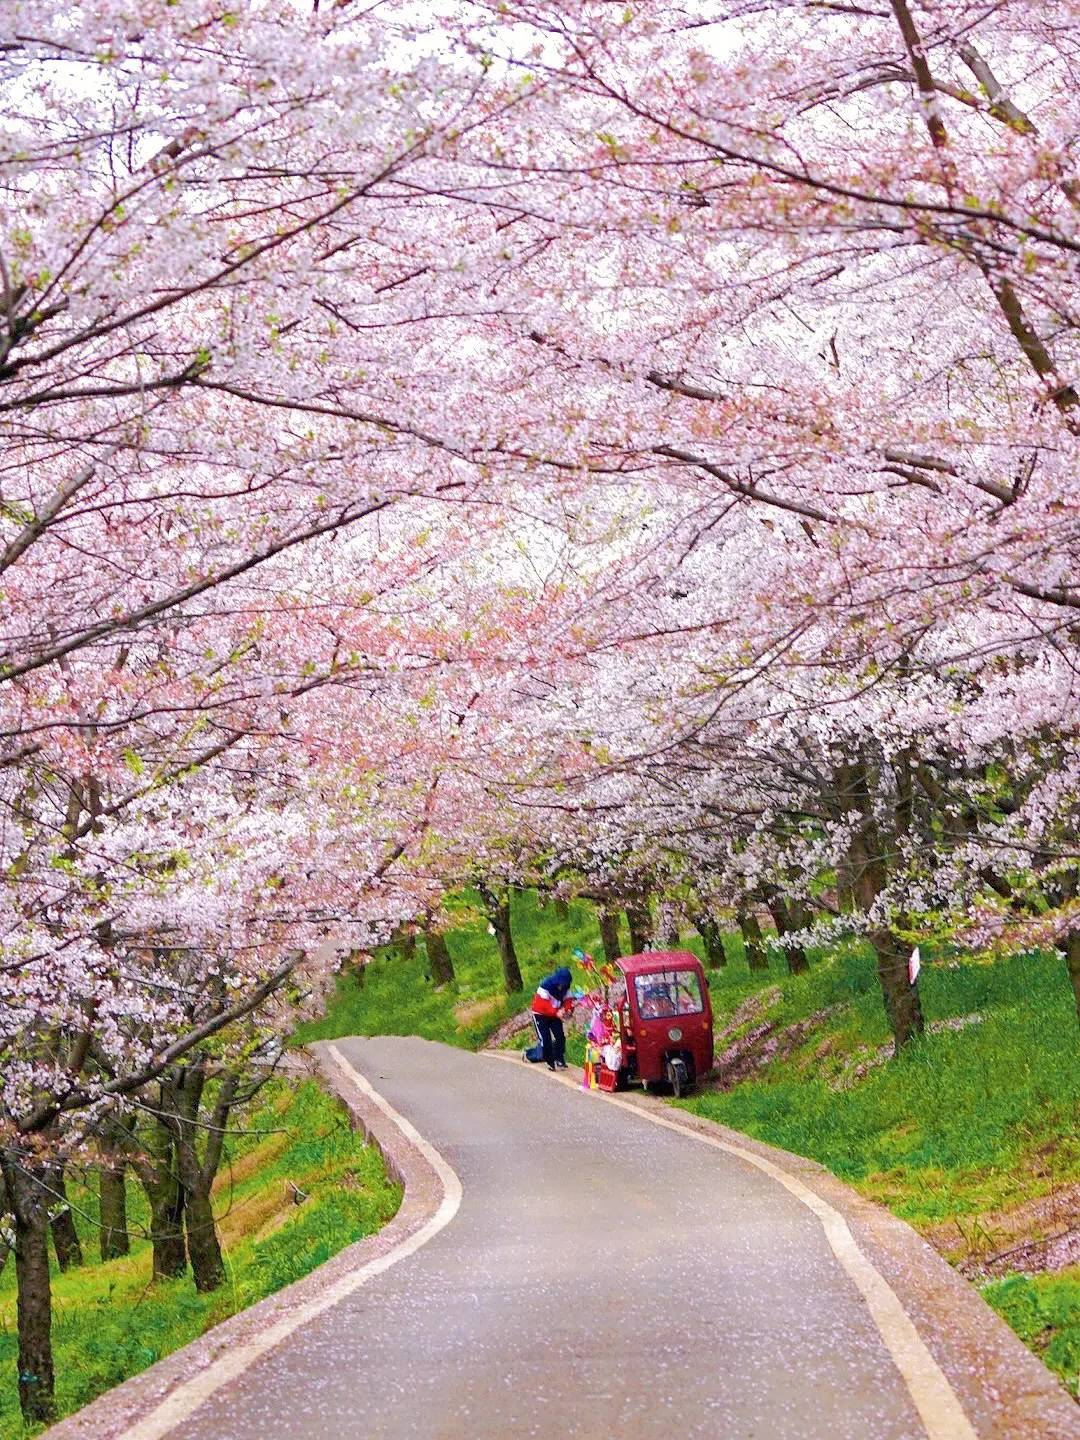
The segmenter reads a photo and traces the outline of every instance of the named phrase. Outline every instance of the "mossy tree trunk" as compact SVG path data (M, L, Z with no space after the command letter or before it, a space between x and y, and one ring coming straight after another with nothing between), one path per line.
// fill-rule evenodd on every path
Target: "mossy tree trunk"
M152 1276L154 1280L175 1278L184 1274L188 1266L183 1225L184 1193L177 1174L173 1138L164 1118L159 1117L148 1131L134 1138L133 1164L146 1195L151 1214Z
M129 1254L130 1243L127 1222L126 1168L121 1156L111 1156L99 1169L99 1236L100 1256L103 1262Z
M612 965L621 955L621 942L619 932L619 919L617 910L602 905L598 909L598 921L605 960Z
M432 980L437 987L455 982L455 972L445 935L430 925L425 931L425 946Z
M636 954L651 950L653 943L653 920L648 896L643 896L639 901L628 903L625 908L626 917L630 934L631 951Z
M207 1293L218 1288L225 1281L225 1266L209 1191L200 1186L192 1190L185 1189L184 1225L188 1256L196 1291Z
M837 787L841 810L855 822L847 860L856 907L868 914L888 883L891 857L896 848L897 838L883 833L875 808L875 790L880 780L876 768L865 759L837 770ZM908 967L909 947L887 929L879 926L868 937L875 953L877 970L885 1009L894 1040L894 1056L924 1032L925 1026L918 983L910 983ZM906 753L897 759L898 799L895 808L898 829L911 826L913 816L910 783L910 757Z
M1080 929L1069 933L1065 943L1065 949L1067 965L1076 1005L1078 1021L1080 1023Z
M726 965L728 958L724 947L721 927L714 917L704 912L695 917L694 924L702 940L709 968L720 968Z
M792 975L804 973L809 970L809 961L804 948L800 945L789 941L787 937L803 928L805 922L803 909L794 901L786 901L778 894L770 894L766 904L775 925L779 942L784 950L788 970Z
M48 1182L51 1188L50 1227L58 1268L63 1272L83 1264L83 1253L66 1188L65 1172L62 1164L51 1167Z
M196 1289L202 1294L218 1288L225 1280L225 1267L211 1201L212 1186L222 1158L226 1128L238 1091L238 1077L230 1071L220 1075L209 1114L204 1117L200 1114L208 1077L208 1062L201 1057L191 1064L177 1067L162 1086L163 1106L173 1140L177 1174L184 1197L184 1229L188 1256ZM199 1139L204 1136L200 1154Z
M415 957L416 949L416 936L414 927L410 923L396 927L393 936L393 942L404 960L410 961Z
M51 1292L48 1247L51 1188L46 1168L34 1169L22 1154L7 1148L0 1155L7 1205L13 1217L17 1284L18 1390L21 1412L27 1425L47 1424L55 1418L55 1382L51 1335Z
M742 937L748 968L752 971L767 971L769 967L768 956L757 917L749 908L738 912L738 924Z
M490 923L494 931L499 953L506 994L513 994L523 990L524 984L512 934L509 890L504 887L498 891L486 884L481 884L478 888L483 900Z
M903 1047L923 1033L925 1028L918 986L909 982L909 947L895 938L890 932L881 931L871 937L877 959L877 971L882 991L886 1013L894 1038L894 1055L898 1055Z
M1062 943L1067 971L1075 1000L1078 1022L1080 1022L1080 927L1066 934ZM1049 889L1048 897L1055 903L1064 903L1076 898L1080 885L1080 879L1074 875L1058 877Z
M164 1184L156 1202L151 1208L152 1262L152 1278L156 1280L178 1278L187 1272L187 1253L184 1235L184 1193L175 1176L171 1176Z

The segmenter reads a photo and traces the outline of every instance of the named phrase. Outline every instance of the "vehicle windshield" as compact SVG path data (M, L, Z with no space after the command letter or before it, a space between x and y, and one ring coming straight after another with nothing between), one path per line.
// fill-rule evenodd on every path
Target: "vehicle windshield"
M680 1014L702 1013L703 1005L699 975L693 970L671 970L635 976L635 983L638 1012L643 1019L668 1017Z

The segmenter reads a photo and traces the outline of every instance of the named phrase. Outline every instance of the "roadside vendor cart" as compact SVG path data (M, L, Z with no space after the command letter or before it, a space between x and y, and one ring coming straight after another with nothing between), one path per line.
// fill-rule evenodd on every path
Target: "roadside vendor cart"
M634 1082L669 1085L676 1096L681 1096L712 1069L714 1038L711 1004L704 969L695 955L684 951L651 951L617 959L615 963L625 981L625 993L617 1001L617 1054L608 1049L608 1058L619 1060L617 1071L609 1065L601 1066L599 1084L602 1089L621 1089Z

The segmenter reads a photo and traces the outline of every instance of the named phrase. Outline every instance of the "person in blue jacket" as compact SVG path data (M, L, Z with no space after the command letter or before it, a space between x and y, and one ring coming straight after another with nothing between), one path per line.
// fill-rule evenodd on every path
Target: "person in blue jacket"
M565 1053L565 1035L562 1019L563 1014L568 1014L573 1004L567 997L573 980L568 967L561 967L541 981L531 1006L533 1020L543 1052L543 1058L549 1069L566 1068Z

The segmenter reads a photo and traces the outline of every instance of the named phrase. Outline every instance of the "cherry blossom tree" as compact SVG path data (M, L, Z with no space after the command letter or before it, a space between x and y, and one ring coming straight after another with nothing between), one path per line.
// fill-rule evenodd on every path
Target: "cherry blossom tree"
M44 1226L49 1169L148 1086L279 1038L327 981L327 938L363 949L464 881L554 884L633 910L649 896L698 921L788 897L789 936L859 934L872 945L898 1049L923 1027L905 956L915 935L1066 949L1080 1002L1076 717L1077 503L1077 5L878 4L520 0L427 7L120 5L114 0L15 0L4 13L0 355L0 816L4 865L0 1142L28 1323L21 1335L24 1412L36 1422L52 1412Z
M110 3L28 3L5 12L0 83L9 119L0 174L7 218L0 241L0 400L4 413L0 708L5 885L2 1053L4 1181L18 1239L21 1398L29 1420L48 1419L53 1406L44 1233L51 1164L147 1085L256 1027L268 1038L291 1027L299 995L323 986L328 934L371 945L417 903L416 885L386 879L426 823L410 799L421 764L416 741L413 672L434 666L387 599L456 553L446 507L470 497L482 481L440 359L455 342L452 263L468 240L466 212L437 194L431 163L450 133L471 125L482 68L451 72L431 53L407 60L394 21L304 13L286 2L236 14L190 0L148 17Z
M465 148L478 172L498 176L501 207L515 215L502 281L523 316L501 352L505 392L551 420L532 441L552 462L578 468L608 511L613 488L645 499L634 547L614 540L608 553L629 601L603 643L612 649L681 647L647 702L666 711L651 750L624 716L611 715L624 767L648 753L649 807L680 770L665 763L681 733L688 774L724 809L741 812L747 778L770 793L737 853L753 857L766 830L785 847L765 885L822 867L840 865L876 940L889 1005L901 1044L922 1025L903 965L915 916L979 940L1001 932L1012 945L1060 942L1076 979L1076 518L1076 95L1070 7L1048 16L1021 5L837 9L812 5L559 5L523 2L489 7L490 28L470 38L493 55L507 92L526 94L497 136L479 132ZM723 744L692 748L714 706L721 715ZM745 696L742 719L727 728L727 714Z

